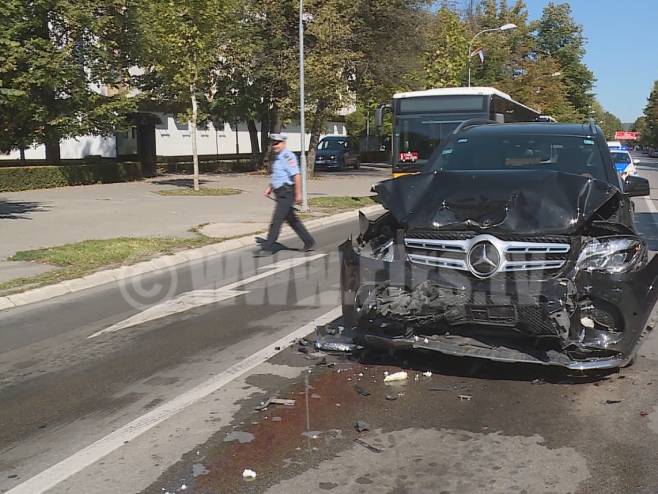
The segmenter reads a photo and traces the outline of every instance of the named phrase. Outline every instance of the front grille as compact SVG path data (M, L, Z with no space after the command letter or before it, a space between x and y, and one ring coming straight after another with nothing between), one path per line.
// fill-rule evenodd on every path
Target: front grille
M409 261L420 265L465 271L469 271L478 277L485 278L501 273L510 273L539 270L553 272L562 268L567 261L571 246L567 237L554 236L511 238L502 239L491 235L477 235L466 232L414 232L407 235L404 240ZM493 271L484 275L478 273L474 266L475 262L472 258L478 253L470 251L475 246L482 243L487 244L493 259L497 265Z

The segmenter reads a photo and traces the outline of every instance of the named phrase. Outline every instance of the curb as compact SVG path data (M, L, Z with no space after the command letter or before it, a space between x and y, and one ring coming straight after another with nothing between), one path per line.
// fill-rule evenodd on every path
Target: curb
M132 277L149 273L162 269L169 268L197 260L249 246L254 246L254 233L246 236L207 245L203 247L181 251L175 254L163 256L131 265L96 272L81 278L67 280L54 284L6 296L0 297L0 311L14 308L51 299L63 295L75 293ZM355 212L360 211L367 215L384 211L381 205L375 205L356 210L349 211L305 222L305 226L310 230L316 230L354 219ZM293 236L292 231L281 236L281 241Z

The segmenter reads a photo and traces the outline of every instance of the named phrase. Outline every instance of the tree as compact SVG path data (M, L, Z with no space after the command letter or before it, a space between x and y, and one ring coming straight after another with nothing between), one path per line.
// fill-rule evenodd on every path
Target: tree
M197 125L199 121L198 103L200 94L212 99L216 65L224 52L220 28L228 20L229 5L223 0L140 0L134 7L135 25L138 38L132 56L134 63L145 69L145 73L135 78L136 85L152 100L168 105L189 120L192 143L194 170L194 190L199 190L199 172L197 146Z
M556 60L559 64L568 99L574 108L582 117L586 117L589 113L594 99L592 90L595 79L593 74L582 61L585 51L584 45L585 39L582 26L576 23L571 16L571 7L567 4L556 4L551 2L544 8L542 17L537 23L537 48L539 52Z
M427 88L457 87L462 84L466 67L468 43L467 29L456 12L444 3L431 19L427 28L427 48L423 55L423 66L425 73L425 83Z
M649 142L647 134L647 127L646 116L639 116L635 121L631 127L631 131L636 132L639 134L638 138L637 143L643 146L648 146Z
M643 140L650 146L654 148L658 148L658 81L655 81L654 85L647 102L644 112L646 126L643 135Z
M87 134L110 134L116 129L126 125L125 116L134 106L134 102L121 93L110 97L99 89L104 85L120 85L126 78L127 66L121 66L115 52L116 43L125 17L125 3L120 0L83 0L76 2L64 0L35 1L6 0L0 4L0 86L5 92L5 97L0 98L0 121L3 127L0 146L4 151L40 143L46 145L46 159L56 164L60 159L59 141L63 138Z
M500 82L500 88L508 93L514 98L526 105L539 111L545 115L549 115L562 122L579 121L579 116L567 98L562 81L562 77L558 63L550 57L537 56L524 62L521 67L516 77Z

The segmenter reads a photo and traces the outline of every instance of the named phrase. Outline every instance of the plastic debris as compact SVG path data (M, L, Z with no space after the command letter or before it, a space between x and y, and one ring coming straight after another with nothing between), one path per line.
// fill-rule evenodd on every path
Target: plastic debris
M624 400L616 399L607 399L605 402L605 404L617 404L622 402Z
M595 326L594 322L591 318L587 317L582 317L581 319L581 323L584 327L589 328L594 328Z
M295 400L290 399L272 398L269 400L271 404L283 405L288 406L294 406L295 404Z
M342 326L324 325L316 326L316 339L315 346L318 350L341 352L350 352L354 350L356 346L354 342L354 335L352 330L348 330Z
M354 385L354 388L357 393L363 396L369 396L370 394L370 392L364 388L358 385Z
M187 490L187 485L184 483L183 483L180 488L181 491L183 491Z
M398 399L399 398L395 395L386 395L385 398L386 400L393 401Z
M531 384L535 385L540 384L546 384L546 383L543 379L539 378L538 378L531 381Z
M640 414L640 416L645 417L649 415L649 413L645 411L641 411Z
M427 372L423 372L423 376L428 377L432 377L432 375L433 375L431 371L425 371Z
M470 401L472 397L471 395L466 395L461 394L457 396L460 401Z
M430 341L426 338L424 338L423 343L428 344L429 342Z
M362 433L360 432L365 432L370 430L370 427L368 423L364 421L358 420L357 421L354 427L357 432Z
M224 442L234 442L236 441L241 444L251 443L255 438L255 436L248 432L240 431L236 430L229 433L224 437Z
M384 379L384 383L399 381L405 380L409 377L408 376L407 372L403 371L402 371L387 375Z
M370 451L374 453L381 453L384 451L383 450L369 444L362 440L358 438L354 439L354 442L362 446Z
M256 472L250 469L245 469L242 475L245 480L251 480L255 479L257 475Z
M263 402L261 402L258 406L254 407L254 410L259 411L264 410L270 405L274 405L295 406L295 400L272 397Z

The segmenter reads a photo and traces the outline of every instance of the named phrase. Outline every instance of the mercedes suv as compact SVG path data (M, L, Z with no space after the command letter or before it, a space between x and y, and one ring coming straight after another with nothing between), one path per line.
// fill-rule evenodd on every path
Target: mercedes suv
M631 362L657 300L658 256L650 261L647 246L634 227L631 197L649 195L648 181L631 175L622 183L612 161L602 131L595 125L540 123L506 124L468 121L459 126L430 159L423 173L380 182L372 187L387 212L372 221L361 215L359 236L355 245L351 238L339 247L341 262L341 291L345 324L354 328L361 344L372 347L427 350L499 361L536 363L578 369L614 368Z

